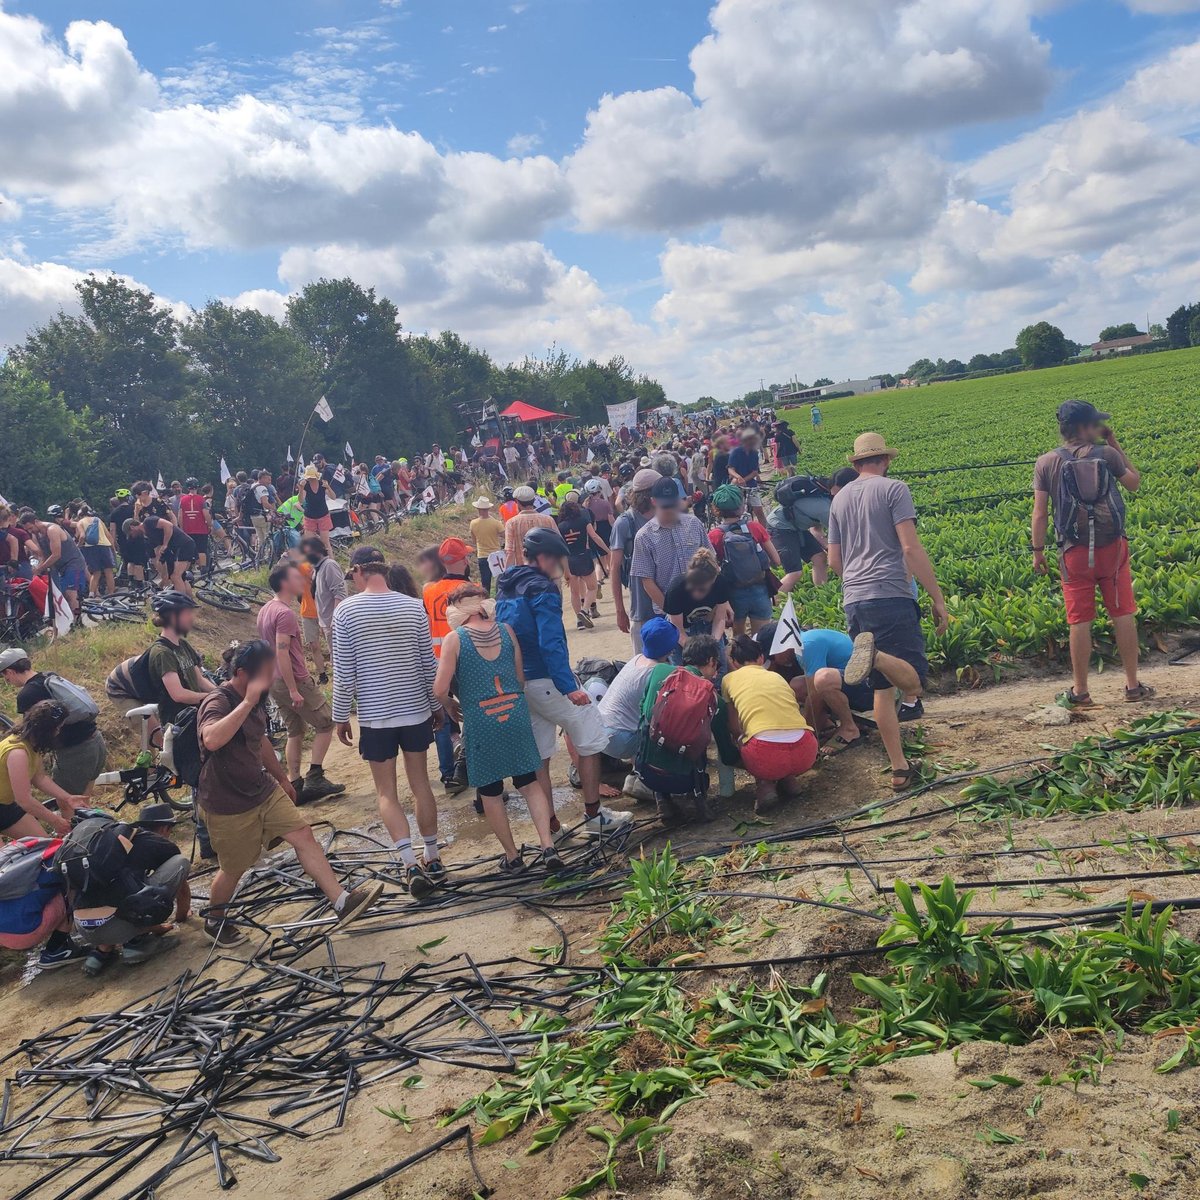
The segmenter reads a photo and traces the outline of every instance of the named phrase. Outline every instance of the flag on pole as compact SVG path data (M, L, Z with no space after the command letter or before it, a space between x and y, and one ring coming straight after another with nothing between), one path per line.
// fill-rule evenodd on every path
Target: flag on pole
M0 505L3 505L5 507L12 507L9 501L0 493Z
M47 575L48 589L47 587L45 617L48 622L52 623L55 636L63 636L71 630L74 618L72 611L63 594L56 585L52 577Z
M232 476L225 459L221 457L219 466L220 478L221 483L225 484Z
M157 485L156 483L157 491L161 494L165 489L165 483L161 472L159 472L157 478Z
M354 454L350 443L347 441L344 448L347 461L353 462L354 458Z
M286 460L289 464L295 461L293 457L291 448L289 443L287 451L287 455Z
M802 655L801 625L796 613L792 597L789 595L779 619L769 653L771 657L785 652L790 649L795 651L798 656Z
M332 419L333 413L331 408L326 398L322 396L314 407L314 411L316 415L320 416L323 421L327 423Z
M297 463L297 473L302 474L305 469L305 464L301 455Z

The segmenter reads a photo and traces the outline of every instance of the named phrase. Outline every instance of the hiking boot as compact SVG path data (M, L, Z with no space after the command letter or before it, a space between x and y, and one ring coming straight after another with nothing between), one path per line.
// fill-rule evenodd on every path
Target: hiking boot
M594 619L598 619L601 615L597 605L594 601L590 608L590 616Z
M922 718L925 714L922 700L919 697L914 704L901 703L898 710L898 716L901 723L911 722Z
M341 909L336 911L336 924L338 928L344 928L366 913L367 909L377 901L383 890L383 882L373 880L350 891Z
M438 858L426 859L422 864L425 875L435 884L439 884L444 883L447 877L447 869L439 856Z
M224 920L213 920L209 919L204 922L204 932L220 949L227 949L239 945L247 940L246 936L235 926Z
M405 877L410 895L414 901L419 902L431 895L435 888L435 884L428 876L420 865L415 864L406 869Z
M640 803L654 803L655 795L652 789L645 784L635 773L631 773L626 776L622 790L624 795L634 799Z
M319 684L323 686L329 683L328 672L323 671L318 674L317 680Z
M311 765L303 781L302 802L305 804L342 795L346 790L345 785L332 782L325 775L322 767Z
M875 650L875 640L873 632L862 632L854 640L852 654L843 673L844 682L853 686L862 683L870 674L874 666Z
M655 794L656 813L660 821L665 825L673 825L681 819L681 814L672 797L666 794Z
M107 966L117 958L117 950L110 950L106 951L93 947L88 950L83 965L83 973L87 976L93 978L99 976Z
M605 807L601 807L595 816L587 818L583 825L583 831L586 836L596 838L608 838L631 824L633 819L631 813L611 810Z
M555 847L544 848L541 852L541 864L543 868L552 873L560 872L565 869L565 864Z
M500 862L500 874L507 876L514 876L522 874L527 868L527 865L519 852L515 859L508 859L506 856L502 856Z
M57 969L88 957L89 949L72 941L57 950L42 949L39 956L38 963L39 968L44 971Z
M594 628L592 617L586 610L582 609L578 611L578 623L577 628L582 629L590 629Z

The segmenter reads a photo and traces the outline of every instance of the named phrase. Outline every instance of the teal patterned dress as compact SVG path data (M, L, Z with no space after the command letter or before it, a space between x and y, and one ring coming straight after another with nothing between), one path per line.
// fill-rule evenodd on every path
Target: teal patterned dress
M459 652L456 673L456 689L463 716L463 728L468 779L471 787L480 788L512 776L533 773L542 765L535 740L523 688L517 677L513 640L506 626L500 624L500 654L491 662L480 654L467 627L459 627Z

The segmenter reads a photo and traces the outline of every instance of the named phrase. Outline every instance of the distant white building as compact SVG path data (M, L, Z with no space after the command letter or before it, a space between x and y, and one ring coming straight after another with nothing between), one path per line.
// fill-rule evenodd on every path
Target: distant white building
M786 388L776 393L775 400L776 404L782 406L793 405L816 401L832 394L839 395L849 393L856 395L877 392L883 389L881 378L875 378L848 380L833 384L801 389Z

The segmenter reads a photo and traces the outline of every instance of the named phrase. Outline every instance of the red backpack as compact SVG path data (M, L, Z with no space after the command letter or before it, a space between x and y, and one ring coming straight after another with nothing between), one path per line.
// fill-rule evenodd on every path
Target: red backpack
M712 736L711 726L717 710L718 698L712 682L680 666L665 679L652 709L648 733L649 745L692 762L702 760Z

